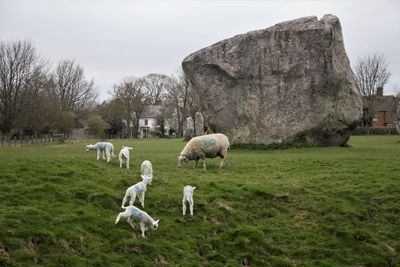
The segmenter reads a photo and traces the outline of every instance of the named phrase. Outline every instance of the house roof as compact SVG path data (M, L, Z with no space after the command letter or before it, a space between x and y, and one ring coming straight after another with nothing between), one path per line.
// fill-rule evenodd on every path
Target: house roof
M161 113L161 105L149 105L145 107L141 115L141 118L158 118Z
M396 99L396 97L392 95L388 95L384 96L376 96L373 102L373 109L379 112L388 112L388 111L392 112L396 112L397 110L398 99ZM366 99L365 95L364 97L364 101Z
M395 97L391 95L386 96L378 97L376 99L377 103L376 107L377 111L387 111L396 112L397 108L397 102Z

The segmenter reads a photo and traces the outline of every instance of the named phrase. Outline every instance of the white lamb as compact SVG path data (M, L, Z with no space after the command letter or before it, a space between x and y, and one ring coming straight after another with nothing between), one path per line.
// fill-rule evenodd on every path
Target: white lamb
M148 160L146 160L142 162L141 167L141 176L143 180L146 179L150 180L149 181L150 186L151 185L153 174L152 163Z
M135 220L140 222L140 226L142 234L142 237L145 238L145 231L147 231L149 227L153 230L153 231L157 229L158 227L159 220L156 221L145 212L134 206L131 205L127 207L122 207L126 210L123 212L119 213L115 221L116 225L119 221L121 217L128 217L127 221L130 226L134 229L135 229L133 222Z
M107 159L107 163L109 163L111 161L112 157L115 157L114 152L114 147L112 143L106 142L97 142L95 145L91 144L90 145L86 145L86 152L87 152L91 150L96 150L97 152L97 160L101 159L100 158L100 153L102 153L102 157L104 161L105 159L105 155L103 154L106 154Z
M130 147L126 147L122 146L122 148L119 153L120 168L122 168L123 163L127 164L126 165L126 168L129 169L130 149L131 150L133 149Z
M223 134L210 134L192 138L186 145L178 157L178 167L181 168L190 160L196 160L195 165L192 167L197 167L197 164L200 159L203 161L203 168L206 169L205 158L211 158L220 157L220 169L226 165L227 156L230 146L228 138Z
M132 206L135 200L136 196L138 196L139 200L141 203L142 207L144 207L144 201L145 193L147 189L147 185L149 181L148 179L144 179L140 182L139 182L132 186L127 189L124 197L122 203L121 207L124 208L126 203L128 199L128 197L130 198L129 205L130 206Z
M193 210L194 202L193 197L194 191L196 188L189 185L188 185L184 187L183 192L183 198L182 202L183 214L184 216L186 213L186 204L189 203L190 211L190 215L193 216Z

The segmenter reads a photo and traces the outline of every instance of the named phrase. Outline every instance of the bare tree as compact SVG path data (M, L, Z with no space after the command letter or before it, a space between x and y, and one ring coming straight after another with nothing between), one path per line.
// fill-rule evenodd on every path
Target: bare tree
M376 95L376 91L378 87L383 87L388 82L391 75L390 71L388 69L388 64L385 59L383 55L373 54L358 58L354 67L354 77L362 95L365 97L363 102L364 104L363 111L363 117L364 125L371 125L374 114L373 106Z
M141 78L143 85L146 89L148 96L148 100L149 104L156 105L160 105L166 93L166 88L170 86L171 82L171 78L166 75L162 74L151 73Z
M400 86L398 84L394 84L393 87L392 92L393 90L394 95L396 98L400 98Z
M0 128L3 133L9 133L14 128L17 117L20 115L22 106L21 103L24 99L23 96L41 73L42 73L46 65L40 58L31 42L26 40L24 41L4 41L0 42Z
M130 129L131 134L134 138L138 138L139 122L140 117L148 100L148 95L143 84L142 79L134 77L128 77L118 84L114 86L112 94L114 99L118 99L121 103L124 109L128 128Z
M48 76L46 72L39 72L35 73L27 87L21 95L21 99L18 104L18 109L20 110L17 115L14 127L15 131L23 132L29 134L35 134L42 131L48 127L48 123L46 120L46 113L53 113L58 111L50 108L51 106L46 103L49 100L46 93L46 89L49 85L49 81Z
M87 81L85 77L83 68L73 60L64 60L58 64L54 73L52 76L52 84L51 93L58 98L62 106L61 105L62 110L67 111L80 112L93 105L97 97L95 90L94 80Z
M167 87L167 93L166 100L164 106L165 111L169 112L168 118L174 114L176 118L177 136L181 137L183 133L183 123L189 115L193 118L197 110L198 111L197 99L196 98L197 96L195 92L191 83L182 70L181 69L176 77L171 77L172 85Z

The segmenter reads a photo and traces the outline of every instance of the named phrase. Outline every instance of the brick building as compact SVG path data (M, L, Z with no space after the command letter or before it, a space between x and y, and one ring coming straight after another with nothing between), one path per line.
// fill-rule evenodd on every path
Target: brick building
M374 102L373 107L376 112L376 114L372 122L372 128L395 128L398 117L397 116L397 108L399 99L392 95L383 95L383 87L378 87L376 95Z

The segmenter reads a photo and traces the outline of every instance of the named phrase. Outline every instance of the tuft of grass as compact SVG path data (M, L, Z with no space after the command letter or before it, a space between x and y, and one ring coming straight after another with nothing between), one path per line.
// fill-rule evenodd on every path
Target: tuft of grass
M131 170L121 169L115 157L110 164L96 160L95 153L86 153L82 143L37 146L18 148L0 148L0 266L138 266L300 266L396 266L400 264L400 197L400 152L400 143L397 136L353 136L347 148L336 147L322 148L311 147L265 150L237 148L230 151L228 156L229 164L226 169L218 169L218 159L207 159L208 170L193 169L190 164L181 170L177 168L177 156L185 144L180 140L112 140L117 150L123 145L132 147ZM147 159L153 163L154 179L146 194L144 209L155 219L160 219L159 230L146 232L146 239L142 239L138 228L132 231L124 219L114 225L115 216L121 211L120 207L126 188L140 180L140 163ZM182 216L182 188L188 184L196 186L194 216Z

